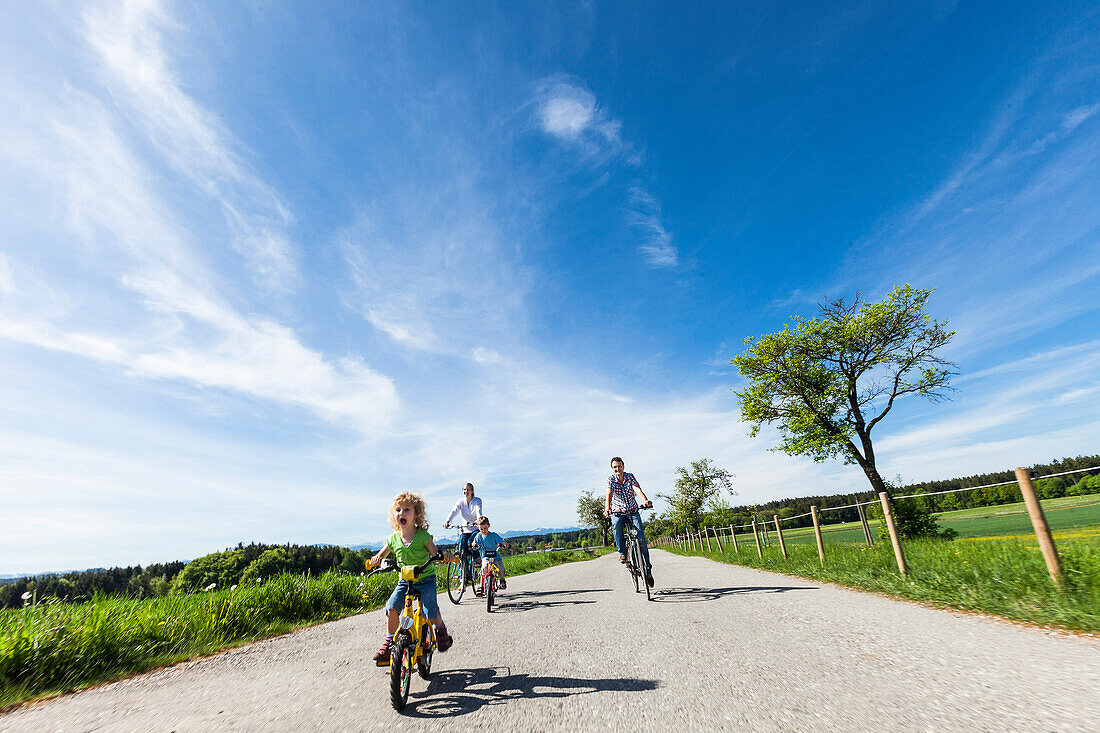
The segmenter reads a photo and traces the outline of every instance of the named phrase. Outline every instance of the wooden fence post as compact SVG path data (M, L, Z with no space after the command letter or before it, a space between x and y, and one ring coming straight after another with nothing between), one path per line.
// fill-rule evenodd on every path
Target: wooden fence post
M758 552L758 556L762 559L763 555L755 515L752 519L752 528L754 536L756 547Z
M784 558L788 557L782 532L780 526L780 521L777 513L774 516L774 523L776 530L781 551Z
M739 549L736 537L735 528L732 523L730 526L731 533L731 537L733 545L735 552L739 552Z
M900 572L904 577L907 573L907 567L894 520L892 515L892 511L889 496L887 492L880 492L879 497L890 538L892 543L896 561Z
M857 501L856 506L857 512L861 522L865 537L865 542L869 548L875 545L866 517L863 505Z
M711 528L712 533L713 532L715 539L719 552L723 552L724 550L719 536L716 528Z
M1062 588L1062 570L1052 535L1047 524L1043 510L1036 494L1027 468L1017 467L1015 472L1027 510L1049 573L1054 584Z
M705 525L702 529L702 534L705 538L708 552L712 552L712 546L711 546L709 530Z
M822 536L820 526L817 507L813 505L810 507L811 511L812 519L817 547L821 566L823 567L825 563L825 559Z

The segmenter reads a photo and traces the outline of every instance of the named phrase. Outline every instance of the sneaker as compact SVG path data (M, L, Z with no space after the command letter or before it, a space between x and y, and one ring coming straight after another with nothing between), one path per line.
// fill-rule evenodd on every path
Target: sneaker
M501 578L499 581L499 586L501 590L503 590L507 588L507 584L505 579Z
M627 564L628 563L627 559L625 555L620 555L619 558L619 562L623 564Z
M652 588L654 585L654 580L651 574L647 574L646 577L646 582L648 587Z
M437 644L438 651L443 652L447 651L453 644L453 639L449 634L445 626L439 626L436 632Z
M385 639L382 645L373 657L375 663L380 666L385 666L389 664L391 655L391 649L392 639Z

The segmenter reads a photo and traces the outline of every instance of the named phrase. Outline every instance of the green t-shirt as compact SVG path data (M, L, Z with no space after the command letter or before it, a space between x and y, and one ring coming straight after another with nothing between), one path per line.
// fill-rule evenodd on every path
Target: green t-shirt
M390 555L397 563L399 567L421 565L429 559L430 555L427 545L432 539L432 535L424 529L418 529L410 545L406 546L402 540L400 532L396 532L387 539L387 546L390 551ZM419 576L419 580L434 577L435 571L434 565L428 568Z

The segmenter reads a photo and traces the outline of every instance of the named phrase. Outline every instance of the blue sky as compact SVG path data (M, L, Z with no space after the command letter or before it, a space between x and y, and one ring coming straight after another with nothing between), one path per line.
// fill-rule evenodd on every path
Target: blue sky
M947 354L961 371L948 404L904 400L878 430L879 469L906 482L988 471L1100 450L1100 297L1100 15L1096 8L1050 3L723 3L690 5L539 2L476 7L439 3L146 3L8 5L0 28L0 573L186 559L242 541L360 543L384 536L387 502L400 489L424 493L436 528L465 480L475 483L497 530L571 525L579 491L603 485L610 455L622 455L651 495L671 488L675 467L706 456L736 474L737 503L867 487L857 468L768 453L774 434L748 439L731 390L741 384L728 363L745 337L777 330L794 314L811 315L824 295L880 297L896 284L935 288L930 311L959 331Z

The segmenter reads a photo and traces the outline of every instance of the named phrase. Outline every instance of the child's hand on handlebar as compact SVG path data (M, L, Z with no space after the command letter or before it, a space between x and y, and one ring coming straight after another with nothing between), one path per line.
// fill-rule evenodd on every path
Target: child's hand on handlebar
M378 568L381 563L381 558L379 554L376 554L369 559L368 562L369 565L374 568Z

